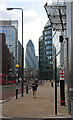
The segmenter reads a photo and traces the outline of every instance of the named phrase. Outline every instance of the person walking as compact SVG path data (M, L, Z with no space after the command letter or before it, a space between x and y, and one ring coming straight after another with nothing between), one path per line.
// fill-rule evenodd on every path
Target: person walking
M38 82L37 84L35 80L33 84L32 82L31 88L32 86L33 96L35 99L36 97L36 93L38 85Z

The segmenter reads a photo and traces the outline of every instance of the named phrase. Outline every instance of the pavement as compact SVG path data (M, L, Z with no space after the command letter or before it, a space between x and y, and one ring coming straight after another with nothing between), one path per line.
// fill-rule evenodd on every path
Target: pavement
M55 115L55 84L54 87L51 87L51 83L48 81L49 82L44 82L42 87L42 85L39 85L37 92L37 96L34 100L32 93L32 89L30 90L28 94L24 93L24 97L21 97L20 94L18 99L15 99L15 98L7 102L4 102L2 105L2 116L8 118L8 117L11 118L36 118L36 119L39 118L50 118L48 117L52 118L50 117L56 118L54 117L61 118L59 117L66 118L70 118L72 117L68 115L68 111L67 98L67 90L65 86L65 99L66 103L65 101L65 106L61 106L60 103L60 87L57 87L58 90L57 95L57 101L58 99L57 106L58 104L57 109L57 115Z

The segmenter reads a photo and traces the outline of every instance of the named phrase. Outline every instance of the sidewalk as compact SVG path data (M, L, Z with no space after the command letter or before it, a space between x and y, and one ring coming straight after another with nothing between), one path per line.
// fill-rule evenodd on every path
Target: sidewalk
M55 91L55 87L51 87L51 83L50 82L47 82L43 83L43 86L40 85L38 88L37 94L37 98L35 100L32 95L32 90L30 90L28 94L24 93L24 97L22 98L23 97L19 97L17 100L15 99L12 100L3 104L2 107L2 115L6 117L10 117L25 118L43 118L52 117L56 117L55 114L55 93L54 95ZM60 87L57 87L58 89L58 114L57 116L68 117L70 116L68 116L67 99L66 102L66 106L60 106Z

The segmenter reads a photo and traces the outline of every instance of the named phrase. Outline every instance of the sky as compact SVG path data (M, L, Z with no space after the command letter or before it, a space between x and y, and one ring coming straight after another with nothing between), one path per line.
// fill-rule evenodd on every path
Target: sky
M15 10L7 11L6 8L10 7L15 8L13 7L18 8L22 8L23 10L23 24L24 22L23 27L23 42L24 50L26 50L26 45L30 39L31 39L34 45L35 49L36 55L38 55L38 44L39 38L42 34L42 32L46 23L47 23L48 18L47 17L46 10L45 12L44 6L46 2L50 3L53 1L51 0L10 0L12 1L8 0L0 0L0 20L18 20L18 38L21 43L22 41L22 24L20 23L22 23L21 19L22 21L22 17L21 14L22 16L21 10Z

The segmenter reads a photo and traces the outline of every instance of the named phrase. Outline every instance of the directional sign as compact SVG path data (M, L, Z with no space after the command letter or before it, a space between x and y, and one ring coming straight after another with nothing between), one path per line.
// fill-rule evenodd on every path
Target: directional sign
M62 69L60 72L60 80L64 80L64 71Z

